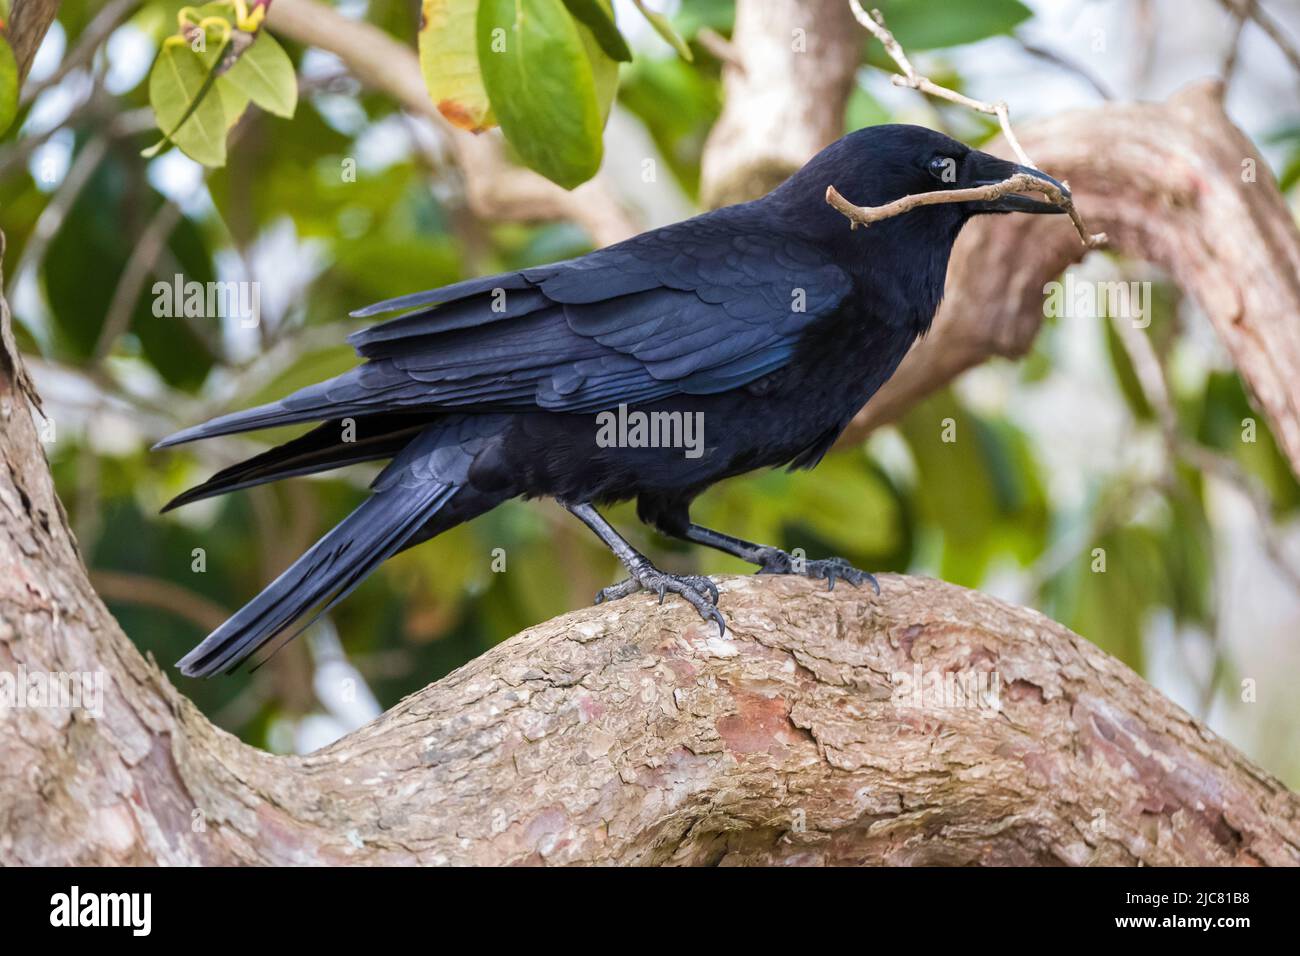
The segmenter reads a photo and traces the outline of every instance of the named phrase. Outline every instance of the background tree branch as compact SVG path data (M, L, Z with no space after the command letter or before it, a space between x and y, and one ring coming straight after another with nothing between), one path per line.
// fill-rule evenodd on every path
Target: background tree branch
M18 70L17 81L20 87L27 76L41 42L58 12L60 0L15 0L11 5L9 21L7 25L7 37L13 49Z

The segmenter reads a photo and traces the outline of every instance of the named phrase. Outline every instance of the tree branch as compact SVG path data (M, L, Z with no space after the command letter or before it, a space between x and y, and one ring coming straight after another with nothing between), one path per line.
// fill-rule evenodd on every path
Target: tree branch
M1259 5L1258 0L1220 0L1220 4L1242 22L1249 20L1255 23L1273 42L1278 49L1288 60L1296 71L1300 73L1300 50L1287 35L1279 23ZM1234 47L1238 40L1234 37Z
M106 600L126 604L149 606L166 611L193 624L204 632L210 632L220 626L230 615L230 610L217 604L199 593L167 580L136 573L99 569L90 572L92 584L100 596Z
M19 88L27 76L42 40L59 11L59 0L13 0L6 35L14 53L18 71L17 79Z
M55 86L74 70L89 64L102 44L140 4L141 0L110 0L85 27L78 38L76 46L65 54L57 68L39 84L28 87L23 91L21 101L24 106L30 103L42 92Z

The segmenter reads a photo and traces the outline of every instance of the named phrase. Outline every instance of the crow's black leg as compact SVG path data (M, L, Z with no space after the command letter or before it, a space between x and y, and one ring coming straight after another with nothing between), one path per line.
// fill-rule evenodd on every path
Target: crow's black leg
M758 574L797 574L828 581L830 590L834 588L836 580L843 579L856 586L868 581L879 595L880 589L874 575L854 567L842 558L811 560L797 557L778 548L756 544L694 524L688 524L683 531L672 535L722 551L759 566Z
M721 635L725 635L725 620L716 606L719 596L717 588L707 577L674 575L659 571L648 559L633 548L595 509L590 503L583 502L578 504L563 503L567 509L586 524L604 542L626 567L630 576L627 580L602 590L597 594L596 603L625 596L643 588L657 593L661 604L666 593L677 593L697 610L702 617L718 624Z

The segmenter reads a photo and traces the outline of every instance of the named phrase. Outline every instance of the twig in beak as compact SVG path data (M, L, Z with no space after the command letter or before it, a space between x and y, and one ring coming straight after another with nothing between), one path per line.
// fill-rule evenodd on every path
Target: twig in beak
M921 206L970 201L992 201L1014 193L1038 192L1044 195L1050 203L1061 208L1070 216L1087 248L1097 248L1105 244L1108 237L1103 233L1089 235L1070 198L1056 186L1028 173L1018 173L1000 182L977 187L912 194L880 206L870 207L858 206L850 202L832 185L827 188L825 201L849 220L851 228L864 226L903 214Z

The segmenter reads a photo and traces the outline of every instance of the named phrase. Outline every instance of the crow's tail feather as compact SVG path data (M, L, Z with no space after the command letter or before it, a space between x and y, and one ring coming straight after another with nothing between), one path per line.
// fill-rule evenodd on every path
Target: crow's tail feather
M272 638L319 605L321 614L351 592L377 565L397 551L458 493L458 486L431 481L417 487L399 485L372 495L250 602L232 616L177 664L186 676L206 677L223 671L229 673Z
M356 463L392 458L429 424L428 416L394 415L379 415L355 420L356 434L346 438L343 421L327 422L298 438L222 470L204 482L180 494L163 507L163 513L192 502L277 480L322 472Z

